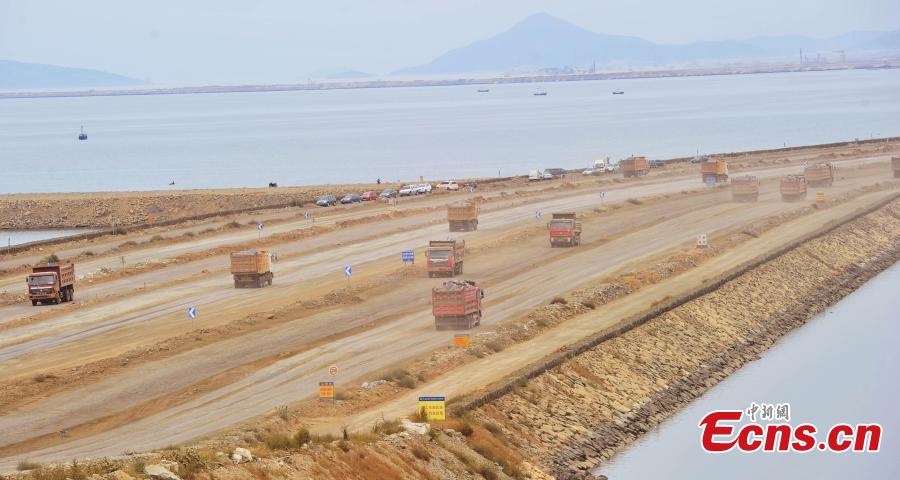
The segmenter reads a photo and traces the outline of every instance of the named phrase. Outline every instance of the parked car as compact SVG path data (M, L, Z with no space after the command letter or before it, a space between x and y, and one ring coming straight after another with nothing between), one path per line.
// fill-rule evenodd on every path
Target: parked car
M383 190L379 196L381 198L386 199L391 198L395 198L399 195L398 194L397 190L389 188Z
M378 198L378 194L376 192L372 191L365 191L361 196L362 201L372 201L377 199Z
M361 202L362 200L360 196L361 195L353 194L347 194L342 198L340 202L343 204L348 204Z
M549 173L551 176L551 178L564 178L567 172L565 169L559 168L549 168L544 170L545 175Z
M530 181L538 181L543 179L543 172L540 171L542 170L532 170L529 172L528 179Z
M660 168L665 167L665 162L662 160L651 160L650 165L651 168Z
M581 174L585 176L590 176L599 174L600 172L599 170L592 168L591 168L584 170Z
M326 194L321 197L316 201L316 205L322 207L333 206L337 204L337 200L335 196L330 194Z
M399 191L399 196L410 196L414 195L418 193L418 187L415 185L403 185Z
M451 191L455 191L459 190L459 184L453 181L444 181L440 183L439 183L437 187L437 188L446 190Z
M542 175L542 179L547 180L553 179L555 178L553 174L547 171L545 171Z
M432 185L429 183L423 183L425 184L420 184L416 186L417 192L419 194L427 194L432 192Z

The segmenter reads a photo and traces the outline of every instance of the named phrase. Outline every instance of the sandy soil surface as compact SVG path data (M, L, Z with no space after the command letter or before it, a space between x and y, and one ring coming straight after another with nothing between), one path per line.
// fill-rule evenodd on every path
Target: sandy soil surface
M279 253L274 287L257 290L232 290L225 257L231 248L253 242L257 233L249 228L219 229L182 241L161 241L129 246L129 256L144 262L164 261L192 255L149 271L137 271L79 287L74 304L34 309L15 303L0 307L0 387L0 430L5 432L0 450L6 468L20 458L46 459L101 456L156 448L213 433L314 394L329 365L340 364L339 386L375 379L379 372L446 347L452 334L434 331L427 291L440 280L425 278L422 266L402 266L398 253L413 249L420 259L427 240L448 237L440 206L469 194L445 194L401 204L410 214L379 216L397 210L381 205L336 209L313 224L301 216L273 214L271 247ZM523 316L560 293L618 272L625 264L639 265L690 246L699 232L714 236L739 231L750 222L808 207L810 202L781 203L775 181L765 180L759 203L732 204L728 190L703 188L694 167L685 164L630 182L591 178L549 185L524 185L479 192L484 198L479 231L453 235L467 241L466 276L486 286L487 307L481 333ZM895 191L884 152L849 153L839 164L838 180L824 192L832 198L881 183L883 188L801 217L754 240L753 244L721 255L677 280L627 296L622 307L606 306L596 314L619 315L642 308L706 278ZM378 411L408 413L409 398L425 391L463 395L606 325L597 320L584 323L570 322L493 356L489 368L451 372L374 409L323 424L367 425ZM543 220L533 218L536 211L578 211L584 219L583 246L571 249L549 249ZM746 167L766 180L797 171L808 152L786 163L766 158L748 159ZM78 269L112 267L121 255L99 252ZM0 275L0 289L22 281L19 274ZM196 305L201 316L188 321L185 310ZM341 273L351 263L355 272L349 282ZM170 231L209 226L173 226ZM320 228L314 235L298 232Z

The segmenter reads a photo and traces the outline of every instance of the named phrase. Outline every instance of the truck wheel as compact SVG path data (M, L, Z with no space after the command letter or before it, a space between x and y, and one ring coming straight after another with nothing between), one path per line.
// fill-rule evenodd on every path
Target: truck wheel
M33 300L31 301L32 305L33 306L37 306L39 302L37 300Z
M68 298L69 302L75 301L74 300L74 287L71 287L69 291Z

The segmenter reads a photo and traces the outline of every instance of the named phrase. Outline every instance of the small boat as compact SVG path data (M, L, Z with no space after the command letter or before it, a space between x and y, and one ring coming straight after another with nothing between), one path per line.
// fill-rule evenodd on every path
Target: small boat
M478 89L477 92L480 93L485 93L490 92L490 89Z
M79 140L87 140L88 138L87 134L84 133L84 130L82 125L81 127L81 131L78 137Z
M532 94L535 96L546 96L547 94L547 92L542 89L538 89Z
M624 91L613 91L612 94L615 95L620 95L624 94Z

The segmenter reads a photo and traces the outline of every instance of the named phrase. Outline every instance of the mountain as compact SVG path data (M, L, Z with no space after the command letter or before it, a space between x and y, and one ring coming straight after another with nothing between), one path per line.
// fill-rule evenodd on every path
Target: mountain
M8 60L0 60L0 89L29 89L126 86L143 84L144 82L131 78L111 73L95 70L83 69L41 64L20 62Z
M824 53L839 49L851 50L894 49L900 48L900 32L855 32L823 40L799 36L757 37L746 40L722 41L704 41L678 45L663 45L632 36L610 35L590 31L545 13L538 13L528 17L508 30L497 35L445 53L427 64L394 71L396 75L486 72L501 72L513 70L536 70L544 68L585 67L595 62L599 65L647 66L720 60L753 59L794 56L802 49L807 53Z

